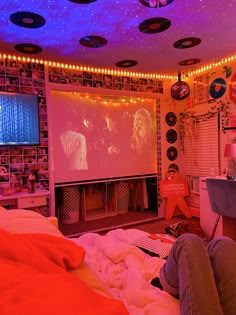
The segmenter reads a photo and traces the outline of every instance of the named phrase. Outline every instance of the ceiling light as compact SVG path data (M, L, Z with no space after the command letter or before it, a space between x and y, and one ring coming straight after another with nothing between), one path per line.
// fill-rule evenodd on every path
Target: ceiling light
M141 3L142 4L147 7L152 8L160 8L164 6L168 5L174 1L175 0L139 0Z
M152 9L153 8L157 5L157 1L155 0L149 0L149 5Z

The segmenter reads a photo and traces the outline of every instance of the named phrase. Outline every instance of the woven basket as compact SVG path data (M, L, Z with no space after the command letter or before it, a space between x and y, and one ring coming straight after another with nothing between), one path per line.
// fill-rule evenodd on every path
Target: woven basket
M129 184L126 182L122 182L117 184L117 212L120 213L124 213L128 212L129 204Z
M73 186L71 187L63 187L63 189L62 193L63 197L62 206L60 210L60 220L62 224L70 224L74 223L79 222L79 216L80 200L80 196L79 187L77 186Z

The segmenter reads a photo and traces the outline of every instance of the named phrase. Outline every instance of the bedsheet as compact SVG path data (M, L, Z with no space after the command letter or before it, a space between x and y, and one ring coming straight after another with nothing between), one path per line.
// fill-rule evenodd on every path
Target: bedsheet
M150 284L152 279L159 275L160 268L164 264L164 260L157 257L152 257L146 254L138 248L130 244L135 240L149 233L136 229L115 229L102 236L96 233L87 233L77 238L72 239L76 244L81 246L86 250L85 261L89 266L103 281L106 287L114 297L122 300L126 306L130 315L179 315L179 301L167 293Z

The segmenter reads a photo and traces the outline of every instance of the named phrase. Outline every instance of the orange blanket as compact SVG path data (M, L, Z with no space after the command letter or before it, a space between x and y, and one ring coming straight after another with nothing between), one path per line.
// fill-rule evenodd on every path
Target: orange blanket
M127 315L128 313L122 302L114 299L110 299L98 294L88 287L84 282L67 272L67 270L78 268L82 262L85 254L84 249L78 246L71 241L63 238L50 235L40 234L12 234L0 229L0 314L3 315L72 315L80 314L89 315Z

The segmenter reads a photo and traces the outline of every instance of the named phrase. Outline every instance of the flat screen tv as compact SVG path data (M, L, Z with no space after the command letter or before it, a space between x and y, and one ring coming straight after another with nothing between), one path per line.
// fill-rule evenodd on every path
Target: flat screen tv
M23 145L39 145L40 140L39 129L38 96L29 94L9 93L1 92L0 95L0 146Z

